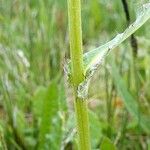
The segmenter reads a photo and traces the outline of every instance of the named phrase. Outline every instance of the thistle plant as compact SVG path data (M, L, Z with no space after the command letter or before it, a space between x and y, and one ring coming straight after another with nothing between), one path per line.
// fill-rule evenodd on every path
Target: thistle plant
M90 150L91 148L90 140L89 127L88 115L87 100L89 82L91 78L99 66L110 51L118 46L125 40L129 37L145 23L150 17L150 3L148 3L142 6L139 13L138 13L136 21L132 24L122 33L117 35L114 39L99 47L84 54L83 55L82 44L82 37L81 16L81 4L80 0L68 0L68 10L69 26L70 46L70 50L71 60L68 64L68 76L73 87L75 100L74 100L76 116L77 126L78 139L79 147L80 150ZM129 109L129 110L133 116L137 116L136 114L137 110L133 111L135 107L131 105L130 104L130 99L132 102L132 98L130 98L127 104ZM143 122L144 125L144 121L140 121Z

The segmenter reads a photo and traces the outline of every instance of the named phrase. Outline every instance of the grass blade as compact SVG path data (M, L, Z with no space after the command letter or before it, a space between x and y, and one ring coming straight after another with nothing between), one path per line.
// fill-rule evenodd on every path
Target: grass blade
M127 109L132 116L138 121L141 126L146 132L150 133L150 120L144 116L139 112L138 104L136 100L130 93L127 88L127 87L124 82L121 76L120 75L116 65L113 60L112 62L111 60L111 65L112 69L111 70L111 74L114 80L114 83L117 88L117 90L123 101Z

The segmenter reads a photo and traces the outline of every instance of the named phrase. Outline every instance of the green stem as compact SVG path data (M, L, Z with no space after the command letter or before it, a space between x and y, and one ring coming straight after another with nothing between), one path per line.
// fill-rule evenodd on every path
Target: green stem
M90 150L91 148L90 141L89 126L89 122L87 105L87 101L82 99L77 98L75 101L75 109L76 113L77 125L77 129L79 140L79 149L82 150Z
M88 111L87 104L87 100L85 99L78 98L77 91L77 89L80 83L84 81L83 59L82 40L82 36L81 17L81 4L80 0L68 0L68 7L69 27L70 45L71 65L72 77L72 81L74 89L75 99L75 107L77 126L77 131L79 139L79 149L82 150L90 150L91 148L90 143L89 124Z

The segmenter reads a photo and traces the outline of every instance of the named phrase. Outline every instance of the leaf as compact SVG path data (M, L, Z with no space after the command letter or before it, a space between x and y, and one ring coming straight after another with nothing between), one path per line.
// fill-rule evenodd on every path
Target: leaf
M52 127L52 120L55 114L57 113L58 109L58 89L56 81L52 81L52 82L47 89L45 95L42 100L43 100L42 113L42 115L39 136L39 149L43 149L45 146L46 139L46 135L49 134Z
M36 89L32 102L33 100L33 111L36 116L37 117L41 117L43 104L43 99L46 94L46 90L48 90L44 87L41 86L37 88L37 91Z
M38 140L39 138L38 149L49 149L50 146L51 148L52 149L60 149L63 133L62 123L62 119L60 116L60 115L62 112L67 110L67 108L65 100L66 100L65 95L64 83L63 81L59 81L61 76L57 76L50 84L47 88L45 87L39 87L35 94L34 98L33 99L33 109L34 113L39 120L40 120L39 135ZM58 80L59 82L59 84L58 85ZM57 143L55 142L56 140L57 142Z
M143 25L150 17L150 3L148 3L144 5L143 6L137 17L136 21L132 24L122 33L117 35L114 39L99 47L95 49L84 54L84 71L86 75L87 73L95 70L101 63L106 56L111 50L115 48L119 45L131 35Z
M101 150L116 150L116 149L115 145L111 142L109 138L105 137L104 138L101 144L100 149Z
M67 110L66 98L64 85L64 81L62 79L59 83L58 92L58 107L59 107L57 111L57 115L58 114L53 120L53 124L50 135L49 136L50 142L51 140L49 147L48 146L48 150L50 146L51 149L57 150L60 150L60 148L62 145L62 141L64 133L64 125L63 127L64 123L64 112L68 111Z
M104 59L110 51L118 46L125 40L130 36L144 24L150 17L150 3L147 3L142 6L140 10L141 10L138 14L136 21L127 28L123 33L119 34L113 39L105 44L99 47L84 54L83 58L84 70L85 80L81 83L80 83L78 87L77 92L79 98L87 98L88 94L88 89L90 80L94 73L101 64ZM65 66L65 71L67 75L68 79L68 81L72 82L71 77L71 63L70 60L67 66Z
M84 66L84 71L85 75L90 74L88 73L94 72L97 68L102 62L103 60L110 51L115 48L119 45L125 40L129 37L145 23L147 22L150 17L150 3L147 3L143 5L140 10L142 10L138 13L136 21L132 24L122 33L118 34L115 38L103 45L99 47L84 54L83 58ZM70 70L71 64L69 61L69 66L67 66L67 72L69 76L71 73L71 68Z
M140 114L137 101L135 99L130 93L127 88L127 87L124 82L122 77L120 75L116 65L113 59L111 59L111 74L114 80L114 83L117 88L117 90L123 101L129 113L138 121L141 126L145 131L150 133L150 120L141 114Z

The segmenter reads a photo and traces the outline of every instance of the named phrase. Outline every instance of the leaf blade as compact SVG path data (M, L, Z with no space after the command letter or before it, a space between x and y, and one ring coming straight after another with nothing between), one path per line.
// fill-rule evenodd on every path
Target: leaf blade
M41 148L45 147L46 137L48 133L50 133L52 126L52 120L55 114L58 110L58 101L57 103L58 97L58 89L56 81L52 81L50 85L48 87L45 93L45 97L44 95L43 100L42 113L41 111L42 115L40 128L39 137L39 142L38 149L43 149Z
M135 22L130 25L123 33L119 34L113 39L105 44L95 49L84 54L83 60L84 62L84 70L85 74L90 71L91 73L91 70L96 70L97 68L101 63L106 56L111 50L115 48L119 45L131 35L137 30L145 23L147 22L150 17L150 3L146 3L148 4L144 4L142 8L141 8L142 10L138 16Z
M113 59L111 59L111 74L113 78L115 86L116 86L118 92L121 97L123 102L124 102L125 106L130 114L135 118L143 129L144 130L149 133L150 133L150 120L140 112L138 104L136 100L135 99L128 90L126 85L125 84L123 79L120 75L116 65Z

